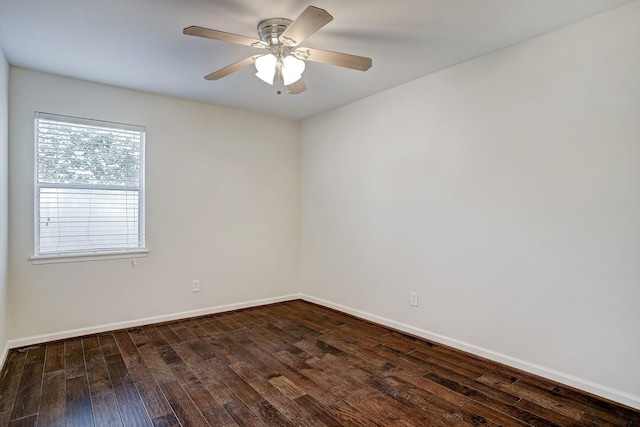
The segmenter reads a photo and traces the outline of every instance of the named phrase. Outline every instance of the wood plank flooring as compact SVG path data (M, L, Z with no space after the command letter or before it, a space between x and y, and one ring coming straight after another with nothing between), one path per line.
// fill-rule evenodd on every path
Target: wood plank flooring
M66 340L11 351L0 376L0 426L429 426L557 426L640 426L640 412L519 371L506 366L419 339L301 300Z

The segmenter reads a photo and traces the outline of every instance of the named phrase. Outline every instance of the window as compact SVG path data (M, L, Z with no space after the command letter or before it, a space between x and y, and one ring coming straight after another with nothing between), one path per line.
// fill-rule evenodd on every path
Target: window
M145 131L143 127L41 113L35 113L35 258L43 257L145 252L144 215L144 149Z

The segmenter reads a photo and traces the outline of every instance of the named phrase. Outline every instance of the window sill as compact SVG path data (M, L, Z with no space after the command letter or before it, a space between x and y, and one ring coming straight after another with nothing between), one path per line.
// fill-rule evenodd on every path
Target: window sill
M148 248L135 250L114 252L85 253L67 254L41 255L39 256L33 256L29 259L33 265L76 262L93 261L103 260L124 259L131 258L146 257L148 253Z

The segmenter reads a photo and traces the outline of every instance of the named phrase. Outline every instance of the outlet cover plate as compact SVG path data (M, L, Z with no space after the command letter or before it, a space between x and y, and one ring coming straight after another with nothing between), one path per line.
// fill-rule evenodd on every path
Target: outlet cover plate
M410 305L413 306L417 307L419 304L418 296L418 292L414 291L413 291L411 292L410 293Z

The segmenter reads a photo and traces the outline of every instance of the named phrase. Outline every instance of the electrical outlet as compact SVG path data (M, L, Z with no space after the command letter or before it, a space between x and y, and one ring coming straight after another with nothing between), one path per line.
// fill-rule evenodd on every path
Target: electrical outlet
M192 283L192 292L200 292L200 281L198 280L193 280Z
M410 305L412 306L416 306L416 308L419 304L418 296L418 292L414 291L410 292Z

